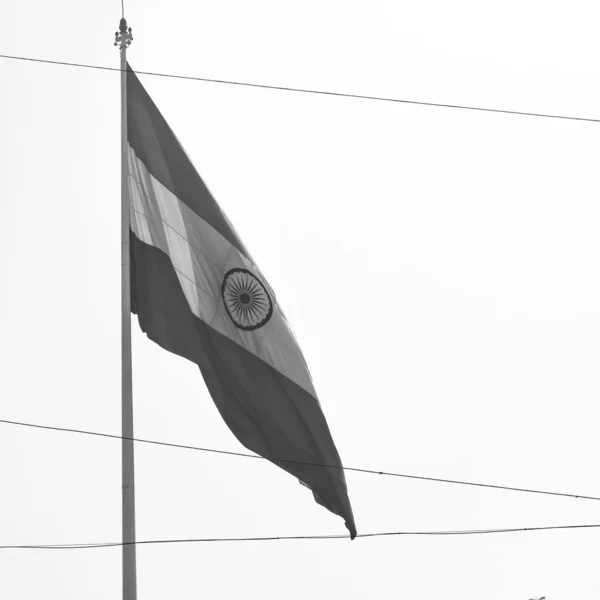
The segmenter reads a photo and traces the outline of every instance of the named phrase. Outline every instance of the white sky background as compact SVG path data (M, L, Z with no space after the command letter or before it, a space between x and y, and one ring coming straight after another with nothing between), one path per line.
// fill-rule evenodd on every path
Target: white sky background
M598 453L600 318L598 166L600 125L325 97L141 76L142 81L273 286L306 355L333 434L345 465L600 496ZM600 117L598 5L590 1L419 2L367 1L126 1L127 15L136 37L128 58L135 69L428 101ZM0 65L0 156L2 175L0 418L113 433L120 433L119 74L1 60ZM138 548L139 600L219 598L524 599L539 595L555 600L600 596L597 529L470 537L377 539L148 546ZM137 445L138 539L345 533L342 521L314 503L310 492L268 462ZM120 444L116 441L0 425L0 544L104 542L120 539ZM599 503L347 473L359 532L541 526L600 522ZM148 342L134 321L135 425L139 437L232 450L242 449L218 415L196 367ZM3 2L1 53L118 67L118 51L111 45L120 15L119 2ZM121 597L120 548L76 551L0 550L0 598L101 600Z

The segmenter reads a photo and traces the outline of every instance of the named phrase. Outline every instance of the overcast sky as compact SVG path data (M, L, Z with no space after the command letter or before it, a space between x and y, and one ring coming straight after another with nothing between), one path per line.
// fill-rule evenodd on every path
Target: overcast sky
M599 124L355 100L141 76L144 84L272 285L306 355L325 414L345 465L600 496L598 422L600 341ZM600 118L598 4L590 1L358 1L125 0L135 39L128 56L133 69L436 102ZM0 60L0 155L2 174L0 418L120 434L120 94L118 73ZM144 546L138 549L139 600L346 598L504 600L599 598L598 529L460 537L401 537L343 540ZM138 539L343 534L343 521L321 508L295 479L265 461L140 445L136 446ZM120 446L119 441L0 425L0 544L105 542L120 539ZM600 523L600 503L347 473L348 486L359 532L488 528ZM237 451L243 450L220 418L196 366L153 345L133 322L135 431L138 437ZM118 67L118 50L111 45L120 16L120 2L18 0L0 6L0 53ZM121 597L121 551L114 548L76 551L0 550L0 598L101 600Z

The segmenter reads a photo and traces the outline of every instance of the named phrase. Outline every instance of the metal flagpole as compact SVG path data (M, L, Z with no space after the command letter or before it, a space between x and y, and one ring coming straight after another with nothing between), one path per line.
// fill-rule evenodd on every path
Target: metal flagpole
M123 600L137 600L136 572L134 466L133 425L132 379L131 322L130 275L130 202L128 182L127 99L127 72L126 50L133 40L131 28L127 26L126 20L122 17L118 31L115 35L115 43L120 49L121 63L121 285L122 307L122 480L122 532Z

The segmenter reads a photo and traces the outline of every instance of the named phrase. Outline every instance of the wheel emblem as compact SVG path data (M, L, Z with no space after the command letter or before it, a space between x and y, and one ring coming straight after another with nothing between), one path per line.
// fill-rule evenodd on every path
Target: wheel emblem
M266 324L272 316L273 308L271 299L265 287L259 279L248 270L239 268L229 270L225 275L222 286L222 294L227 313L237 328L248 331L255 330Z

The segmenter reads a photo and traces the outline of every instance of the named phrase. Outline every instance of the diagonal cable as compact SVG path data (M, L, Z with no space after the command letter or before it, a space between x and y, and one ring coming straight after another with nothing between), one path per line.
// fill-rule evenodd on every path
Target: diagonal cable
M375 101L443 108L533 117L600 123L600 119L556 114L512 110L464 105L411 100L386 97L301 88L280 86L211 78L145 71L134 71L139 75L146 75L167 78L197 81L212 83L290 92ZM15 60L48 64L120 72L120 68L69 62L0 54L0 58Z
M0 423L39 429L72 433L122 440L129 440L134 442L196 451L263 460L268 460L274 463L282 463L299 464L323 468L340 469L347 471L386 476L451 484L529 493L600 501L600 497L527 488L515 487L458 480L423 476L378 470L315 463L283 459L274 457L265 457L253 454L187 445L137 438L131 438L110 434L85 430L50 426L0 419Z

